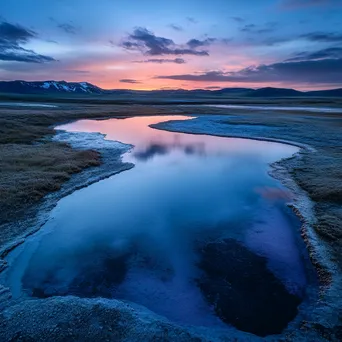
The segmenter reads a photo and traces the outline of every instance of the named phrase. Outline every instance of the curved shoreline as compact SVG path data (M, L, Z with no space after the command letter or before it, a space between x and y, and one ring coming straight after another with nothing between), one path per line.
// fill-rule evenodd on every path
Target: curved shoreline
M32 229L27 229L25 233L17 237L12 241L4 245L0 250L0 273L6 266L6 261L3 259L14 249L26 241L25 239L39 231L46 221L51 210L57 205L58 201L76 191L114 175L133 168L134 164L128 163L122 161L122 155L131 149L132 145L126 144L108 140L103 148L103 143L105 135L98 133L74 133L55 129L55 135L49 140L69 143L73 148L81 150L88 149L92 149L100 152L102 161L100 165L86 169L79 173L74 175L70 180L63 184L62 188L45 196L42 202L30 208L25 218L16 223L10 222L5 226L23 225L28 227L32 225ZM66 140L64 134L71 138L84 138L77 141ZM86 138L91 137L91 141L99 146L90 145ZM1 265L4 265L2 269Z
M225 138L236 138L250 140L254 140L261 141L278 143L298 147L306 150L310 152L315 152L316 150L315 148L307 144L304 144L288 140L282 139L271 138L263 137L256 137L248 135L244 135L236 134L227 135L211 133L196 132L182 131L176 129L172 130L171 128L166 128L162 125L171 122L175 122L178 120L173 120L171 121L161 122L157 124L153 124L149 125L150 128L168 131L169 132L189 134L198 135L204 135L220 137ZM200 116L194 116L193 119L200 117ZM182 120L177 122L183 122ZM183 120L186 121L188 120Z
M237 138L272 142L286 144L298 147L312 153L316 150L308 145L298 143L286 140L238 135L226 135L210 133L192 132L168 129L161 126L166 123L161 122L150 127L157 129L162 129L167 131L176 132L187 134L210 135L228 138ZM294 193L298 201L301 202L302 191L291 177L289 174L290 169L286 165L282 165L289 159L294 158L294 160L300 157L301 150L289 158L282 159L270 165L271 169L269 173L273 177L279 180L287 187L289 187L287 182L290 180L296 186L298 193ZM311 257L316 258L316 246L312 242L311 234L313 233L310 227L312 219L312 217L306 217L306 215L302 213L303 209L293 204L292 208L295 213L300 219L302 223L302 232L304 236L303 238ZM134 165L118 171L114 171L110 174L104 176L103 172L107 172L103 169L101 175L97 175L97 178L90 182L75 184L70 188L68 193L64 188L64 191L60 198L50 198L48 194L46 201L56 201L79 189L86 187L89 185L120 172L130 169ZM39 230L45 221L40 225L35 227L36 229L31 231L23 237L18 238L16 245L9 246L6 254L2 249L0 252L0 257L3 257L14 248L25 241L25 238ZM326 285L330 285L333 281L332 276L333 272L330 274L331 278L327 284L323 284L325 289ZM324 268L323 264L319 260L316 265L312 262L317 270L317 265ZM98 173L100 167L95 167L95 174ZM281 174L284 169L288 175ZM88 170L84 170L81 174L86 174ZM269 336L270 340L274 338L273 336ZM281 333L278 337L284 337ZM287 331L288 327L285 332L291 332L292 330ZM104 135L101 139L105 140ZM102 166L107 162L105 160ZM186 123L186 121L182 121L182 123ZM69 187L66 184L65 187ZM305 203L299 203L305 205ZM45 210L49 210L46 207Z
M283 143L298 147L302 149L290 157L282 159L270 164L271 169L269 173L273 178L277 179L294 194L293 203L288 203L288 205L299 219L301 223L301 229L300 233L309 254L310 260L317 273L319 284L320 299L316 302L317 306L311 304L313 313L310 316L317 318L319 322L324 321L330 326L329 316L338 316L334 313L342 303L339 293L342 291L342 285L341 276L336 272L336 268L330 259L331 254L328 247L325 242L318 238L312 226L316 219L313 209L315 203L311 200L306 192L300 188L290 173L296 166L302 156L303 152L313 153L317 150L309 145L283 139L254 137L253 135L235 134L217 134L214 132L206 133L187 128L182 129L179 127L175 128L169 127L177 121L168 121L152 125L152 128L188 134L209 135L218 136L228 138L237 138ZM322 299L322 295L326 295L326 299ZM323 318L322 311L326 313ZM181 123L186 124L186 120ZM292 331L288 327L286 330ZM279 337L286 333L285 331ZM334 303L330 303L333 299ZM230 123L227 123L228 128Z
M272 177L280 181L283 185L291 190L299 202L304 202L303 197L304 191L300 189L296 182L292 178L289 174L289 172L294 166L294 165L290 168L285 166L283 162L293 158L297 161L301 156L302 149L303 150L311 153L316 151L316 149L310 145L282 139L262 137L255 137L250 135L236 134L217 134L213 132L208 133L176 129L165 126L169 123L174 123L176 120L161 122L157 124L148 125L150 128L163 130L171 132L198 135L202 135L215 136L225 138L235 138L261 141L279 143L294 146L300 148L300 150L288 158L284 158L273 163L269 164L271 169L269 173ZM324 265L325 261L320 261L316 259L316 249L310 241L309 235L312 234L312 227L309 232L310 221L315 217L312 211L312 207L303 209L310 209L311 214L310 218L301 212L304 210L297 207L295 204L289 203L288 206L291 207L294 213L299 219L302 224L301 230L303 239L308 249L311 260L317 271L323 272L322 276L326 275L332 276L332 272L328 271L328 266ZM305 200L313 206L313 203L309 197L305 192ZM325 287L330 284L330 282L322 281L322 285ZM286 175L282 174L278 167L286 171ZM289 179L293 184L289 185ZM194 115L194 119L198 118Z

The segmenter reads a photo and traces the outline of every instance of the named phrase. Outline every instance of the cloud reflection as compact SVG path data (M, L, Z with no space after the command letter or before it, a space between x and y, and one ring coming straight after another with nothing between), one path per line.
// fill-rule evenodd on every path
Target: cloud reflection
M204 155L205 151L205 147L203 143L182 143L179 139L175 139L175 142L171 143L165 142L152 142L142 149L134 153L133 156L138 160L142 161L146 161L151 159L155 156L160 156L169 154L173 151L178 150L188 155L193 155L195 154L200 155Z

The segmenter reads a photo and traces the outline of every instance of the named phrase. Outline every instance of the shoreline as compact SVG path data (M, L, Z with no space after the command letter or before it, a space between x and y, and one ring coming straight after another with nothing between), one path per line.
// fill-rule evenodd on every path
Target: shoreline
M72 148L82 150L92 148L101 154L101 161L100 165L82 170L80 173L74 174L72 178L62 185L60 190L52 192L45 196L41 202L29 208L26 216L17 222L9 222L4 224L4 226L10 226L17 225L31 227L26 229L25 233L15 238L15 240L11 241L0 248L0 272L4 269L1 265L6 265L5 257L14 249L25 242L26 238L36 233L45 224L52 209L57 205L58 201L76 191L107 178L133 168L134 164L122 161L122 156L133 147L122 142L120 148L114 145L118 142L108 141L107 147L94 147L88 146L81 141L75 145L69 141ZM49 138L49 141L54 141L67 142L63 136L67 131L55 130L55 135ZM102 144L105 139L102 134L82 133L81 135L85 136L94 137L93 141ZM72 132L67 134L71 137L79 135Z
M233 134L217 134L214 132L207 133L203 132L197 132L190 129L172 128L167 125L172 125L172 120L151 125L152 128L165 130L171 132L200 135L210 135L228 138L236 138L265 141L287 144L301 148L300 150L289 158L285 158L270 164L269 175L278 180L293 193L294 197L291 203L287 204L298 218L301 223L300 234L307 250L310 260L317 274L319 282L319 298L316 303L311 303L311 309L316 310L326 310L325 305L331 307L330 296L335 297L334 305L339 302L342 304L339 294L342 290L341 281L341 276L335 273L335 267L330 260L331 254L328 247L324 241L318 238L312 226L313 222L317 220L316 216L313 211L313 207L317 203L310 199L308 194L302 189L299 186L293 178L290 173L296 166L297 163L301 160L303 152L313 153L317 150L310 145L281 139L255 137L251 135ZM328 313L324 318L321 313L317 318L327 319L330 313L328 308ZM320 298L325 295L329 298L328 301ZM331 312L337 311L332 307ZM300 309L298 315L295 322L300 314ZM313 316L318 315L314 312ZM282 336L285 332L279 336Z
M92 170L85 169L79 174L74 175L70 181L63 185L63 188L57 192L59 196L53 193L47 195L44 200L45 204L42 209L44 212L39 214L40 218L32 218L41 224L23 236L17 238L17 243L0 250L0 258L4 258L9 252L25 241L25 238L40 230L52 208L55 206L60 199L79 189L86 187L94 183L134 167L132 164L122 169L109 172L109 165L105 163L111 162L110 159L102 160L100 166L91 168ZM293 192L292 186L289 186L289 181L293 183L297 191L294 191L295 199L295 203L298 199L299 203L289 204L294 213L301 221L301 234L310 256L311 261L318 274L320 267L324 269L323 276L327 268L319 260L319 254L311 240L312 229L309 222L313 219L306 216L300 206L304 204L304 208L306 203L301 203L301 197L304 193L290 175L291 168L285 163L292 159L296 161L300 158L301 149L291 157L274 162L276 163L269 164L271 169L269 173L272 177L277 179ZM187 134L211 135L229 138L236 138L265 141L292 145L313 153L315 149L308 145L280 139L233 135L223 135L212 133L199 133L177 130L173 130L162 127L166 122L161 122L151 126L151 128ZM333 272L331 272L329 281L321 288L325 291L329 289L333 282ZM79 181L77 176L87 177L90 173L94 178L89 182L85 182ZM293 329L288 329L294 321L289 323L289 327L285 329L284 333L275 336L283 337L283 335L293 332ZM120 161L123 166L122 159L123 154L128 152L128 150L120 154ZM295 319L296 322L302 310L299 310L298 315ZM106 141L102 134L101 142ZM51 139L58 135L58 130L55 134ZM315 264L316 256L319 261ZM41 204L36 209L40 210ZM94 133L84 133L88 135ZM306 195L306 200L310 201ZM305 208L310 211L311 208ZM96 151L102 152L95 148ZM298 208L296 204L300 204ZM272 334L269 338L273 338ZM0 266L0 272L2 271Z
M329 271L327 266L322 262L316 259L316 249L310 241L309 235L313 231L309 232L310 221L316 216L312 212L312 207L314 203L305 192L306 191L302 190L291 176L290 171L296 166L291 164L291 167L284 165L284 162L294 159L296 161L300 160L302 150L312 153L312 152L316 152L316 149L310 145L282 139L262 137L256 137L248 135L233 134L229 135L217 134L213 132L209 133L198 132L183 130L173 129L164 125L176 121L167 121L150 125L151 128L163 130L171 132L187 134L215 136L225 138L235 138L271 142L294 146L300 148L300 150L290 157L281 159L273 163L269 164L270 168L269 173L270 176L278 180L287 188L292 191L299 202L303 202L305 208L301 209L297 207L293 202L286 205L290 207L301 222L301 231L303 240L308 250L313 265L319 275L319 271L323 271L323 275L327 272L331 278L332 272ZM311 217L309 217L301 212L309 209ZM307 202L311 202L310 208L306 207L305 201ZM323 280L322 285L326 286L327 285ZM286 171L286 175L282 174L282 171ZM289 185L289 180L293 184ZM194 116L194 120L198 117Z

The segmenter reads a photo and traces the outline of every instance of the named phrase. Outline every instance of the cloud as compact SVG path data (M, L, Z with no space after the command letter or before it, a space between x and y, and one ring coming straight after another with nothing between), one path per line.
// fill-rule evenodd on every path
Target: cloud
M204 40L192 39L187 42L187 44L189 47L194 49L199 47L208 46L212 43L216 41L216 39L214 38L208 38Z
M281 7L287 9L294 9L310 7L328 6L341 5L341 4L340 0L283 0L281 3Z
M232 16L234 17L231 17L232 20L238 23L242 23L245 22L245 19L244 19L240 17Z
M49 17L49 20L56 24L57 27L62 30L68 34L76 34L77 32L80 28L79 28L75 26L71 23L60 23L59 21L52 17Z
M38 35L33 31L25 28L19 25L14 25L7 22L2 22L0 25L0 43L4 43L11 44L9 43L20 44L27 43L30 39L34 38Z
M219 86L208 86L204 88L207 90L218 90L222 88Z
M124 83L134 84L138 84L142 82L139 81L134 79L120 79L119 82Z
M200 74L189 74L162 76L157 76L158 79L165 79L189 81L212 82L239 82L244 83L281 82L314 83L340 83L342 78L342 58L337 59L309 60L300 61L286 62L287 61L266 65L262 64L257 66L253 66L233 72L211 71Z
M139 61L133 61L133 63L155 63L159 64L170 63L180 64L184 64L187 62L182 58L177 58L173 59L150 59Z
M310 33L299 36L302 38L304 38L310 41L319 42L342 42L342 34L334 32L333 33L317 32L312 32L314 33Z
M152 143L143 151L141 151L134 153L135 158L139 160L146 161L158 155L165 155L169 153L171 151L170 150L166 144L165 145L157 143Z
M342 47L333 47L311 52L301 52L297 53L292 57L286 60L286 62L297 61L313 60L330 59L337 59L342 58Z
M174 30L179 32L184 30L182 26L174 24L171 24L168 26Z
M57 27L61 29L65 32L69 34L76 34L78 30L79 29L74 26L74 25L67 23L61 23L63 24L58 24Z
M0 52L0 60L5 61L27 62L30 63L39 63L50 62L55 61L55 59L51 57L38 54L31 50L27 50L23 49L21 50L13 51L9 51L7 50L3 52ZM0 48L1 50L1 45Z
M187 17L186 20L191 23L193 24L197 24L198 22L195 18L191 17Z
M269 22L262 25L250 24L248 24L244 25L240 30L242 32L256 34L272 33L273 32L276 30L277 23L275 22Z
M166 38L157 36L152 32L145 28L139 27L134 30L134 32L128 36L128 38L121 43L122 47L128 50L139 51L146 55L152 56L173 55L186 55L207 56L209 55L208 51L204 50L198 50L186 44L184 45L179 45L175 44L173 40Z
M30 63L41 63L55 61L55 59L51 57L38 54L32 50L25 49L21 45L28 43L32 39L37 37L36 32L19 25L14 25L7 22L0 22L0 60L5 61L27 62Z
M152 143L147 146L145 150L139 151L134 153L135 158L142 161L146 161L156 156L160 156L165 155L170 153L174 150L182 150L185 154L190 155L194 154L203 155L205 151L203 144L199 143L193 143L185 144L181 142L176 142L172 144L164 143Z

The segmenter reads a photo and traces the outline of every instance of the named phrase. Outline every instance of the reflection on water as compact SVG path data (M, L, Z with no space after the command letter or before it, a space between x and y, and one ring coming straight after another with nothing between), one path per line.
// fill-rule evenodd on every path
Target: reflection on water
M290 196L267 172L270 163L293 154L298 148L281 144L258 141L166 132L149 128L149 124L172 119L190 119L185 117L142 117L96 121L84 120L61 127L69 131L98 132L106 134L106 138L136 145L124 158L136 164L134 168L80 190L61 200L51 214L49 220L39 232L9 256L12 265L5 275L14 295L19 297L23 293L40 298L52 296L73 294L84 297L103 297L124 299L143 305L177 323L227 328L226 323L261 336L281 332L297 313L297 307L305 294L306 281L305 264L298 232L298 223L283 203Z

